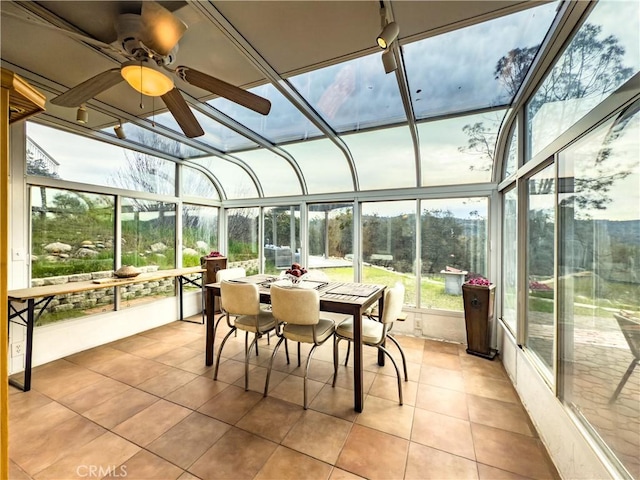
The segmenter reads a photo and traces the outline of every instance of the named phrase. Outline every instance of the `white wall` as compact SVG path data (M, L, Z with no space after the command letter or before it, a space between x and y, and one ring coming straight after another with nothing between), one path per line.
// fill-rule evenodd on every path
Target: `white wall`
M562 478L571 479L605 479L614 478L581 433L567 411L537 371L525 352L518 347L503 325L498 323L498 344L505 368L520 398L557 469Z

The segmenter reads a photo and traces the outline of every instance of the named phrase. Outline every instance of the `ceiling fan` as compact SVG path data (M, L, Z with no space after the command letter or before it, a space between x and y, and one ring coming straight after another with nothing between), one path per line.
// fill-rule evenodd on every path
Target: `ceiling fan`
M116 25L118 37L117 45L119 53L130 59L117 68L111 69L92 77L51 100L53 104L66 107L79 107L95 96L125 80L141 94L161 98L187 137L192 138L204 135L203 130L173 81L174 75L186 82L229 100L264 115L269 113L271 106L269 100L204 73L185 66L179 66L173 69L169 67L175 60L179 40L187 29L186 25L170 11L154 1L143 1L140 14L125 14L119 15ZM89 43L112 49L111 45L104 44L92 38L80 36Z

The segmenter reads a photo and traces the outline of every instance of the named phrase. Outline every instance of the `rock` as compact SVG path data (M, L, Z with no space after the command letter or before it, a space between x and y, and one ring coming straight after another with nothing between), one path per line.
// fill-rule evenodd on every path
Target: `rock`
M151 247L150 248L153 253L157 253L166 251L167 250L167 246L163 243L162 242L158 242L149 246Z
M85 247L93 246L93 242L89 240L86 240L81 242L81 246L87 246Z
M83 248L85 247L78 249L75 254L76 257L81 258L95 257L96 256L100 254L96 251L89 248Z
M201 251L206 251L208 250L208 246L207 242L201 241L201 240L196 242L196 248Z
M70 252L72 248L71 245L59 242L55 242L47 245L44 248L47 252L52 253Z
M198 252L194 249L190 248L186 248L184 249L183 250L183 255L190 255L197 256L198 254Z

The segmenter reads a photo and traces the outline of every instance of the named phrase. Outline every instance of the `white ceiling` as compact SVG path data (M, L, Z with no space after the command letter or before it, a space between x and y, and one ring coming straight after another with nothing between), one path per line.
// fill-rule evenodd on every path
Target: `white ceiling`
M380 29L380 2L372 0L355 1L223 1L197 2L159 1L187 24L188 29L180 41L176 65L188 66L238 86L248 87L267 82L263 68L269 68L281 78L376 51L375 38ZM36 23L45 22L109 43L116 39L114 24L119 13L139 13L141 1L52 1L26 2L2 0L0 4L2 13L1 34L1 56L4 67L15 70L40 87L49 99L85 80L106 70L118 67L126 58L113 52L107 53L95 46ZM385 5L400 27L400 44L537 5L542 2L520 1L386 1ZM114 112L121 111L134 116L147 116L154 111L163 111L163 102L146 99L141 110L139 95L124 82L96 96L97 100L110 107L111 116L91 111L89 127L98 128L114 124ZM75 122L75 109L57 107L47 102L47 115L68 122ZM178 80L176 86L190 95L202 100L211 98L206 92ZM249 48L238 48L244 40Z

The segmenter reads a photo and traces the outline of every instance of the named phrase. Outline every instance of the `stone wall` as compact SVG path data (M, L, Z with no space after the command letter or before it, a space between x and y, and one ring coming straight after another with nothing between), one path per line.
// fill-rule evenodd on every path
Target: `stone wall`
M104 305L112 305L114 301L114 287L106 288L55 296L45 309L45 313L54 313L75 310L86 310ZM174 278L163 279L120 286L120 298L124 301L147 296L171 295L174 291ZM33 279L31 283L32 287L51 285L60 285L68 283L88 281L113 277L114 271L106 271ZM158 271L157 265L147 267L140 267L141 273Z

